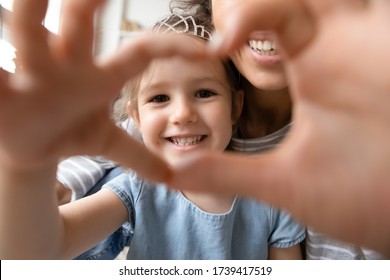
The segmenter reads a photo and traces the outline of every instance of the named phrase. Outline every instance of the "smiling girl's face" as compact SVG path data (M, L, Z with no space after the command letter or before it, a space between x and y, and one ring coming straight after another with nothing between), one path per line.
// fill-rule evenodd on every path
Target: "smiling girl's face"
M237 119L241 108L241 101L232 103L232 98L242 98L241 93L235 93L230 89L225 68L220 60L186 61L180 58L172 58L155 61L143 76L140 82L137 101L137 109L131 113L141 133L145 145L153 152L159 155L171 164L175 164L182 158L183 154L200 150L224 151L230 142L232 131L232 126ZM232 111L233 105L238 107Z

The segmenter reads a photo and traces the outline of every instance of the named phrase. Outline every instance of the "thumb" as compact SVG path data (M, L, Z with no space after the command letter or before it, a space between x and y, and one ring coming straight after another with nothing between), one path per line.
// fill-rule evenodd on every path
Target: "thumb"
M253 31L258 30L274 30L277 34L279 43L286 55L290 57L299 53L307 43L311 40L314 35L314 21L305 5L301 1L279 0L248 0L246 1L228 1L225 7L224 16L225 20L224 25L219 32L220 33L213 36L214 40L210 45L212 53L216 53L222 56L227 56L247 42L249 34Z
M176 56L180 56L186 59L191 60L206 59L207 57L204 46L202 45L194 44L194 41L189 36L178 36L175 34L143 34L120 46L115 54L106 58L102 58L99 62L101 67L114 75L121 84L145 70L154 59L163 58L167 58Z
M120 164L126 168L130 168L136 172L136 173L145 178L155 182L166 182L171 175L171 171L167 164L160 158L149 151L144 144L133 138L123 130L115 126L111 131L109 136L110 142L106 144L104 155L108 158Z

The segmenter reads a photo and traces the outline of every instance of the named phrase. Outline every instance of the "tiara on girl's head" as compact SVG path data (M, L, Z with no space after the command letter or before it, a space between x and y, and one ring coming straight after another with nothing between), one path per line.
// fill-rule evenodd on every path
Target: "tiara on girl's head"
M191 15L187 16L184 16L174 13L163 20L159 21L152 29L158 33L164 34L169 32L173 32L177 34L188 34L208 40L208 41L212 39L211 33L202 25L198 25L195 20Z

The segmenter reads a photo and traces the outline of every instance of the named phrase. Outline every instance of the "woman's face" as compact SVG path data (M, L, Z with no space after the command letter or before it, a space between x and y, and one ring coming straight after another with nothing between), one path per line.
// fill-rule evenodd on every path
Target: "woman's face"
M287 87L287 81L282 61L277 49L273 32L260 30L254 32L249 35L246 46L244 46L231 57L235 65L242 75L255 87L264 90L279 90ZM212 0L213 21L215 26L216 31L219 31L224 21L228 20L225 16L224 7L232 1L240 1L238 0Z

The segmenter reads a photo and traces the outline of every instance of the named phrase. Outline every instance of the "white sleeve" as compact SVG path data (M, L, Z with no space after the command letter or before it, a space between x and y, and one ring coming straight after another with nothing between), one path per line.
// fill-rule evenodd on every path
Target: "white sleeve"
M57 173L57 180L63 185L72 191L72 201L80 198L86 195L86 194L105 174L107 170L117 166L115 162L108 160L103 157L74 156L64 160L59 163ZM132 119L127 119L117 125L125 130L135 138L140 141L142 141L141 136Z
M57 171L57 180L66 187L72 190L72 201L80 198L84 196L104 175L107 169L115 167L116 165L114 162L107 160L102 157L97 157L95 158L83 156L75 156L67 159L59 163Z

